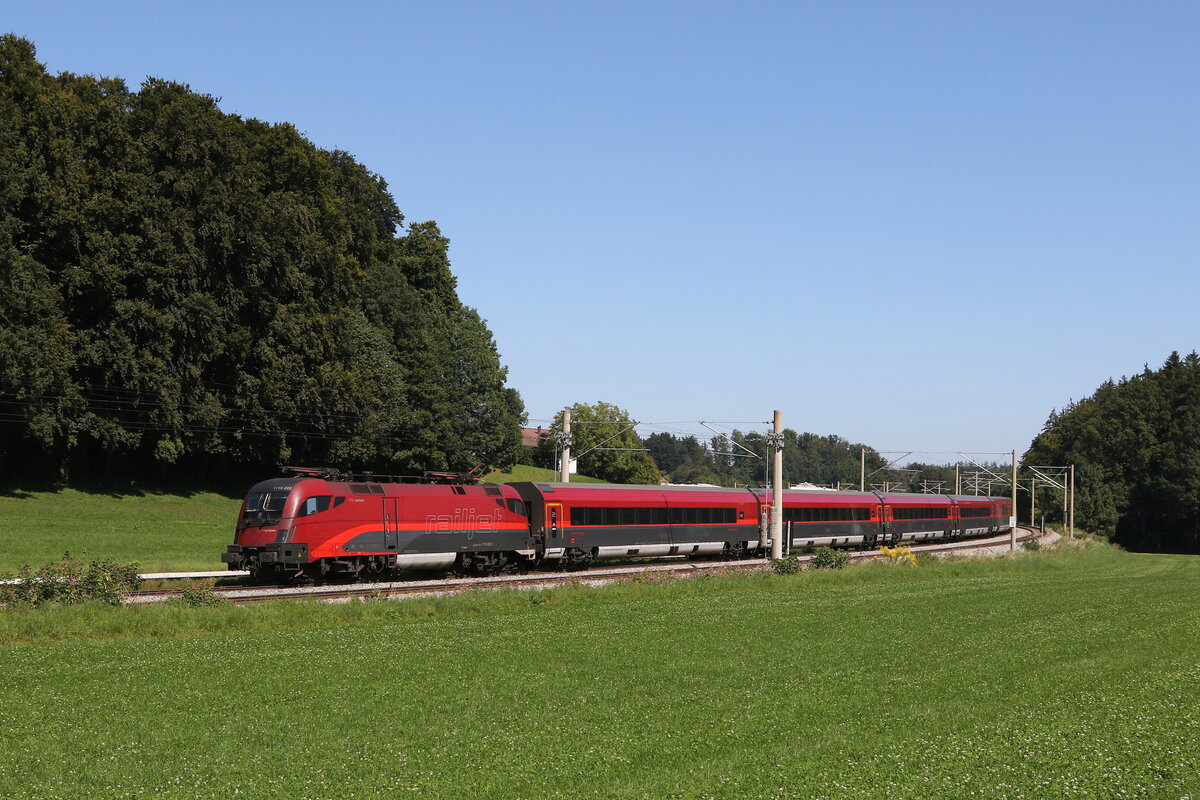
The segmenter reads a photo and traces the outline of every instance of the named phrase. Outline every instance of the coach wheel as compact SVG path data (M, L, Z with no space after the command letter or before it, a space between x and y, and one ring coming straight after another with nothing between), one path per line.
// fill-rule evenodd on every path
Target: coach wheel
M578 570L586 569L590 564L592 560L592 554L588 551L578 548L570 548L565 552L563 561L567 569Z
M731 542L726 544L725 556L727 560L743 560L746 556L746 550L744 542Z

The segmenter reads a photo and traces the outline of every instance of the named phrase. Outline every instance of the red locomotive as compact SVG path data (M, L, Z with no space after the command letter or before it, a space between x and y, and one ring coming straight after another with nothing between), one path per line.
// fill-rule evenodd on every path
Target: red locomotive
M294 468L292 477L267 480L252 487L240 511L233 543L221 557L232 569L247 569L256 575L358 578L401 569L452 569L484 575L541 563L580 568L600 559L706 555L738 558L763 554L772 496L760 489L546 483L474 484L448 482L446 475L430 475L420 484L376 476L357 478L329 470ZM872 547L909 541L946 540L999 533L1011 527L1012 502L1007 498L794 490L785 492L782 519L785 541L793 550L830 545Z

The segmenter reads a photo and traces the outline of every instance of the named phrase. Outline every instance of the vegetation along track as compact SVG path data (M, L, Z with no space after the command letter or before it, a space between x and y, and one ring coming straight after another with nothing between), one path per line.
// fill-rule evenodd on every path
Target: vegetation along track
M632 564L570 572L538 572L475 578L450 577L309 586L245 586L212 588L213 595L238 604L244 604L281 599L307 599L325 602L346 602L357 598L446 596L480 588L537 589L573 582L601 585L638 575L663 573L686 577L710 570L728 570L751 571L769 567L769 560L760 558L740 561L686 561ZM999 550L1009 545L1009 534L959 542L910 545L913 552L940 555L982 550ZM128 605L160 602L183 596L183 588L130 592L124 600ZM880 557L876 549L848 552L852 559L870 559ZM1039 535L1035 529L1019 525L1018 539ZM814 554L797 554L797 560L808 561Z

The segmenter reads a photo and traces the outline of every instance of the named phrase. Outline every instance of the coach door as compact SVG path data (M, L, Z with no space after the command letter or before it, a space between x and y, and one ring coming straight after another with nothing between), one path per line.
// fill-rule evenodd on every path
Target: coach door
M562 526L562 503L546 503L545 508L545 519L546 531L548 539L557 539L563 537Z
M398 547L399 529L399 498L393 497L382 497L383 507L383 527L384 533L383 550L394 550Z

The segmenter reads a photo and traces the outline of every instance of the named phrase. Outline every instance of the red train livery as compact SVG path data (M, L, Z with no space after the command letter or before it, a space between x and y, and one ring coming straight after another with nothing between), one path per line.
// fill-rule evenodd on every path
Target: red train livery
M331 471L299 469L294 477L267 480L252 487L240 511L233 543L221 557L232 569L247 569L257 576L362 577L402 569L453 569L485 575L539 563L579 568L601 559L707 555L735 558L763 555L771 504L770 493L758 489L525 482L506 484L407 483L378 480L355 480ZM786 544L795 550L830 545L872 547L911 541L944 540L1001 533L1011 526L1012 503L1008 498L793 490L784 493L782 525Z

